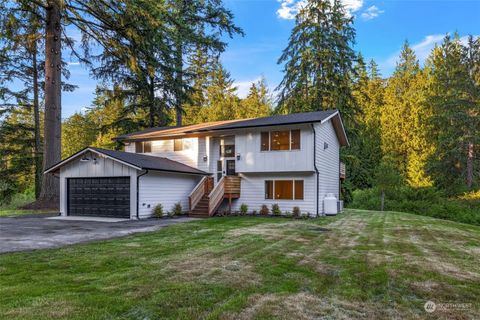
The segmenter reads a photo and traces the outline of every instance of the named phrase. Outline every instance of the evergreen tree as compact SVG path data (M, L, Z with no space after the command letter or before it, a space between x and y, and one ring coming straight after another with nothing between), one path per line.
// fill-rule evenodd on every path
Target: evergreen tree
M406 42L400 55L400 59L394 72L388 81L384 98L385 102L381 112L381 131L382 149L385 155L393 159L396 163L398 169L408 184L414 187L430 186L432 182L426 171L426 163L433 150L432 145L428 142L427 135L428 120L432 113L426 102L426 96L427 80L425 72L421 69L414 52Z
M355 77L352 87L352 92L359 112L356 117L355 121L357 124L357 133L354 140L349 148L345 151L344 159L348 165L349 175L349 179L355 188L369 188L373 186L376 169L381 160L382 156L380 133L380 110L383 104L383 98L385 87L384 82L381 78L377 66L374 61L371 61L368 67L359 53L355 67Z
M84 148L92 145L96 138L96 129L93 122L89 118L88 116L80 113L75 113L67 119L62 123L62 158L66 158L74 154L80 150Z
M258 82L252 84L249 90L249 92L246 98L242 100L236 113L236 119L251 118L264 117L269 115L272 111L272 98L269 92L268 87L266 81L263 76Z
M354 113L354 107L351 89L352 64L355 58L355 54L352 48L355 38L355 34L352 17L349 17L339 0L308 0L296 16L296 24L291 33L288 45L278 60L278 64L284 64L284 77L277 89L280 91L277 112L284 113L324 110L337 108L342 111L342 115L347 122L353 119ZM354 127L349 124L347 128Z
M429 132L433 142L437 146L431 159L430 168L436 183L439 187L447 190L451 193L456 193L466 188L470 189L474 184L475 174L474 170L475 156L475 149L480 143L479 131L480 123L480 38L475 39L471 36L466 46L462 44L457 34L452 38L447 35L441 45L434 49L429 59L430 72L431 78L428 102L433 109L432 124Z

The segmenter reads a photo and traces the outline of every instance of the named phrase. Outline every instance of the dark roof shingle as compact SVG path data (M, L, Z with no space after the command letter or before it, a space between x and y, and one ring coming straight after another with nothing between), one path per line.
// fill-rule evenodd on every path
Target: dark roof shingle
M327 110L322 111L303 113L297 113L285 115L278 115L266 117L249 119L232 120L211 122L200 124L176 127L164 127L152 128L141 131L123 135L117 137L116 140L138 140L172 136L186 134L191 134L212 131L235 129L254 127L259 127L294 124L319 122L324 120L338 112L338 110Z

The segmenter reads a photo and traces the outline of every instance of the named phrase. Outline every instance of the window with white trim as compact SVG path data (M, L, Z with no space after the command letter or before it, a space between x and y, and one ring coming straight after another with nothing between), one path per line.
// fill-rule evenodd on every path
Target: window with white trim
M286 200L304 200L304 180L265 180L265 199Z
M294 130L272 131L267 131L261 132L261 151L277 151L300 150L301 145L300 140L300 132L299 128Z

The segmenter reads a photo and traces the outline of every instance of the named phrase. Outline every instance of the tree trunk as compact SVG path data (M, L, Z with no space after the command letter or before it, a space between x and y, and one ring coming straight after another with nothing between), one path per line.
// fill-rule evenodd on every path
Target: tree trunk
M42 176L42 159L41 150L40 127L39 95L38 78L37 51L36 41L33 42L32 55L33 81L33 102L34 124L34 146L35 186L35 196L37 199L40 195Z
M475 153L474 152L474 144L470 142L468 144L467 159L467 163L466 182L468 189L471 189L473 182L474 170L473 166Z
M384 211L385 194L385 192L383 189L381 192L381 206L380 210L383 211Z
M149 125L151 128L155 127L155 100L154 83L154 79L153 77L149 77L149 106L150 104L149 111Z
M176 111L176 125L181 127L182 123L183 109L182 110L183 98L183 46L180 39L177 41L175 62L176 76L175 80L176 88L175 111Z
M45 106L44 129L44 141L43 170L45 170L61 160L61 4L62 0L49 0L46 12L45 72ZM51 205L58 205L59 193L59 183L58 179L52 175L45 175L42 181L42 186L39 201L57 202Z

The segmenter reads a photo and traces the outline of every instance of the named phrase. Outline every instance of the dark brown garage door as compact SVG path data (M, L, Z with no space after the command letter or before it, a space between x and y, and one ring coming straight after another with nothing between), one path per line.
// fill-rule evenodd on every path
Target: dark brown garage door
M130 218L130 177L112 177L110 178L69 178L67 181L68 213L72 216L102 216L107 217Z

